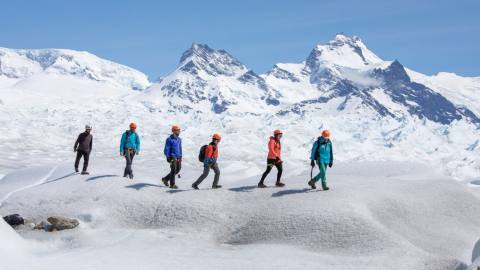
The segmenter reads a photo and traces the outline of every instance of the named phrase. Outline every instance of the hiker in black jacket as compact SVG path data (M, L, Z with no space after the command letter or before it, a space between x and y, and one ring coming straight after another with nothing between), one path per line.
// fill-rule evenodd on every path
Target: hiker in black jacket
M93 142L93 138L91 134L91 129L92 129L90 125L86 125L85 128L85 132L79 134L74 146L74 152L76 152L77 153L75 163L75 172L79 172L78 168L80 160L83 156L84 161L83 165L83 169L81 173L83 175L87 175L89 174L87 170L89 160L89 156L92 149Z

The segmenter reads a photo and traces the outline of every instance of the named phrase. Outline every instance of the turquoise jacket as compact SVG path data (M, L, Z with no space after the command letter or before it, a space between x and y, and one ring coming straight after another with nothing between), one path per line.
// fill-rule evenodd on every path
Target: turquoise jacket
M311 160L315 160L322 163L326 164L333 163L333 149L332 144L330 140L326 141L323 137L319 137L315 143L313 145L311 153Z
M140 152L140 138L136 132L134 132L127 130L122 136L120 144L120 152L122 153L127 149L133 149L137 152Z

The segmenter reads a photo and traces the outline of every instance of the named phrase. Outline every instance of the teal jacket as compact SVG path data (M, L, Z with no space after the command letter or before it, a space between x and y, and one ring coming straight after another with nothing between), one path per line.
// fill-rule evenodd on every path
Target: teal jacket
M311 160L315 160L322 163L326 164L333 163L333 149L332 144L330 140L326 141L323 137L319 137L315 143L313 145L311 153Z
M136 132L132 132L128 130L122 135L122 136L120 144L120 153L122 153L127 149L133 149L137 152L140 152L140 138Z

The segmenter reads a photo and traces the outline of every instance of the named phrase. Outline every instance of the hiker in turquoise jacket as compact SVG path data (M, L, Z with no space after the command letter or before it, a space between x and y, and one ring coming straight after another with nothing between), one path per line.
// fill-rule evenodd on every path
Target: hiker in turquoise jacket
M134 122L130 124L130 130L125 131L121 137L120 148L120 155L125 157L126 161L126 166L124 170L124 177L128 177L133 180L133 176L132 165L134 156L140 154L140 138L136 131L137 126Z
M135 123L131 123L129 127L131 128L122 134L120 145L120 154L124 155L126 150L129 149L134 150L136 154L139 154L140 150L140 139L137 133L136 132L136 125Z
M331 168L333 165L333 149L332 144L330 140L330 130L324 130L321 137L319 137L317 141L313 144L311 155L311 164L312 168L315 167L315 160L320 170L320 171L316 176L311 179L308 183L312 189L316 189L315 183L321 180L322 184L322 190L329 190L326 181L326 176L327 166Z

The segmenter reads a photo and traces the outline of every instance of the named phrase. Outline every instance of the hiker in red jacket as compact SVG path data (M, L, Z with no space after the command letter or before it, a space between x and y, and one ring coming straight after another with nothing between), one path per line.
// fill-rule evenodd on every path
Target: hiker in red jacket
M220 175L220 171L217 163L218 155L218 145L221 140L220 134L214 134L212 138L212 142L206 146L205 151L204 162L203 160L204 166L204 170L201 176L192 184L192 188L198 190L198 187L204 179L208 176L210 169L213 169L215 174L214 179L212 186L212 189L217 189L223 187L218 184Z
M286 185L280 181L283 170L281 155L281 144L280 140L283 134L280 130L274 130L274 136L270 137L268 145L268 151L269 149L267 160L267 167L265 172L264 172L258 185L259 188L264 188L268 187L264 183L265 179L272 169L274 165L277 169L278 173L277 174L276 187L283 187Z

